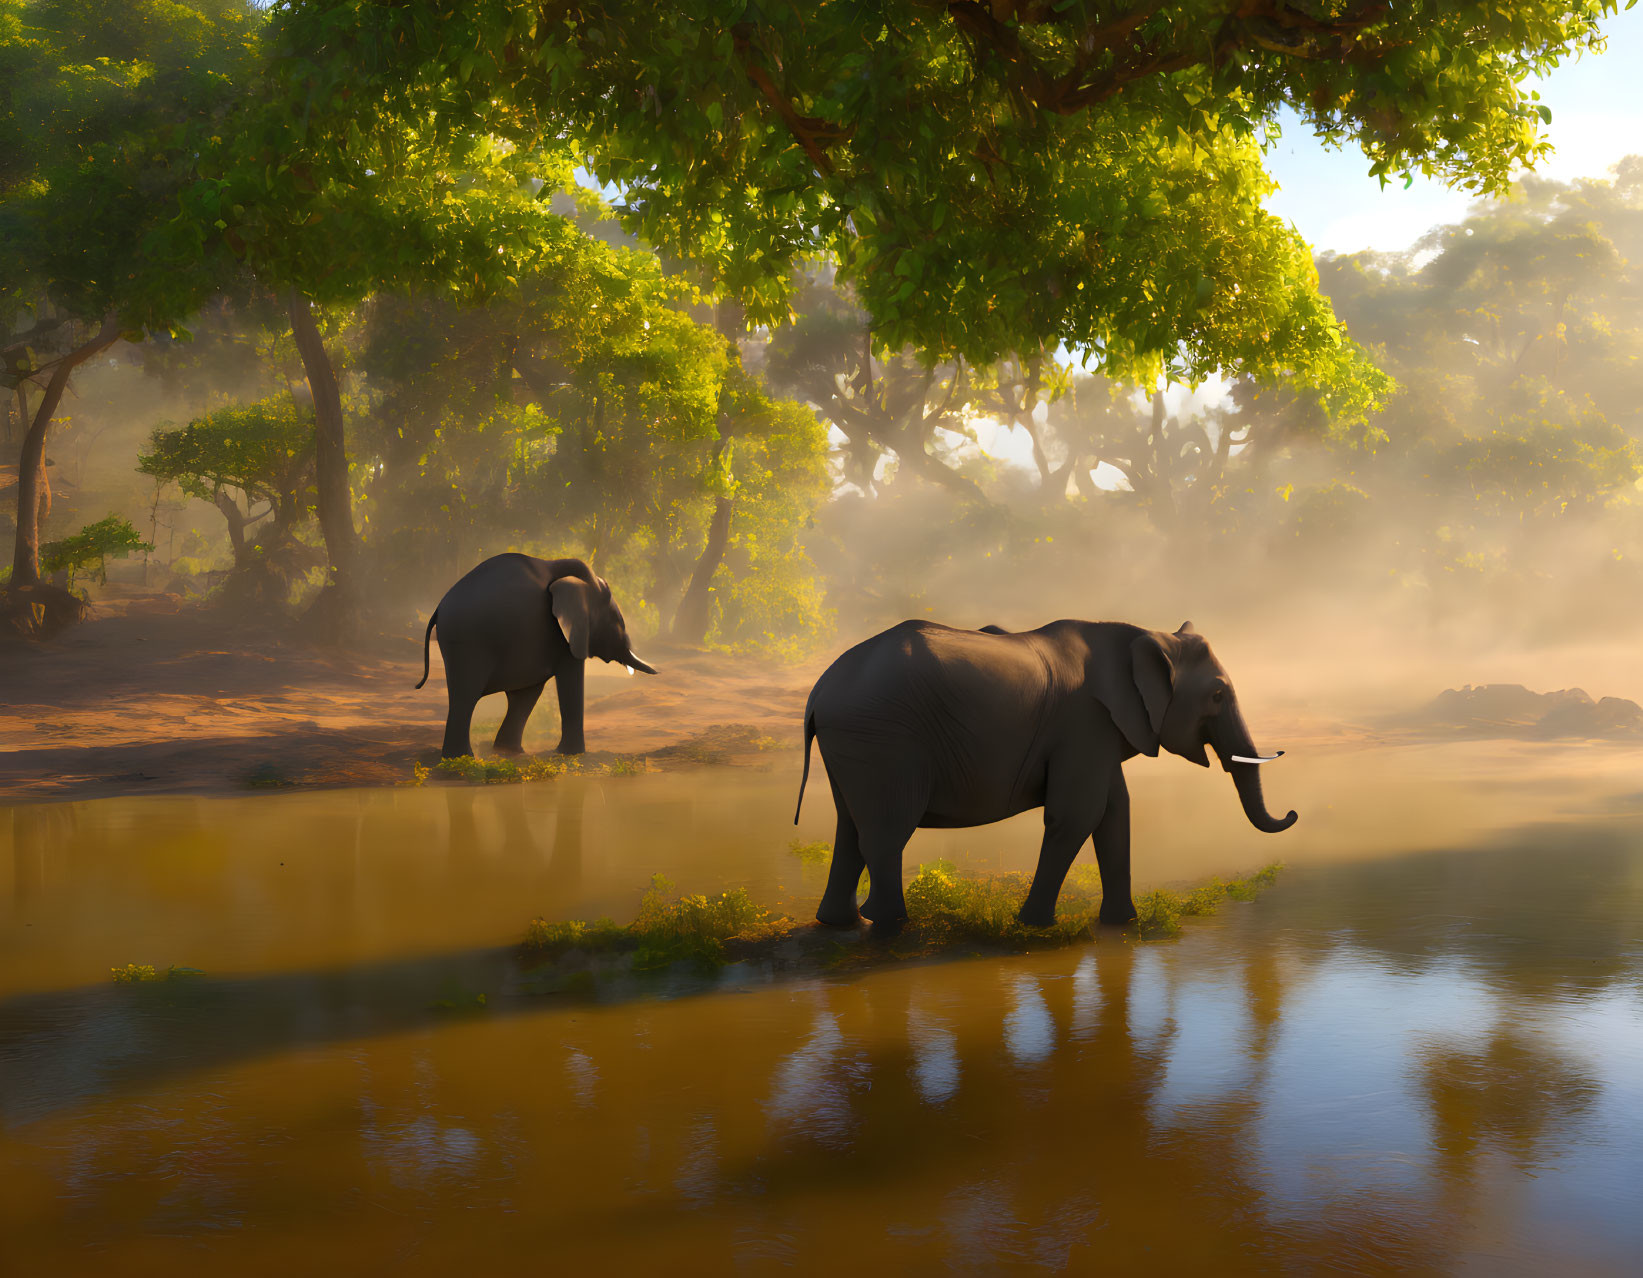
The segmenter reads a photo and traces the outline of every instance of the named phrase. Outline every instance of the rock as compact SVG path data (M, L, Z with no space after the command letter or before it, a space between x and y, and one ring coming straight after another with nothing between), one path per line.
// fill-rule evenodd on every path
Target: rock
M1578 738L1628 739L1643 738L1643 706L1624 698L1606 697L1597 702L1580 687L1538 694L1519 684L1494 684L1445 690L1429 704L1403 720L1407 726L1471 737L1513 737L1548 740Z
M1597 738L1616 739L1643 738L1643 706L1625 698L1605 697L1596 702L1558 704L1534 726L1532 736L1543 739L1570 738Z

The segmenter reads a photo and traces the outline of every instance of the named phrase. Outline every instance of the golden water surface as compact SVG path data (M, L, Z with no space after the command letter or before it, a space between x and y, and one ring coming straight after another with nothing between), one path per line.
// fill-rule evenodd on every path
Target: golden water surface
M437 1274L655 1266L676 1272L1091 1272L1113 1266L1217 1272L1629 1273L1643 1250L1643 884L1643 758L1613 748L1453 746L1322 751L1268 769L1272 808L1302 811L1295 831L1269 838L1246 827L1223 775L1155 762L1134 769L1136 876L1141 886L1287 861L1277 887L1160 945L1113 938L1049 954L949 961L793 980L735 966L713 982L662 975L605 1003L532 994L510 949L531 917L630 917L651 874L664 871L686 892L746 884L757 898L806 917L826 873L791 856L787 841L831 836L827 788L812 785L800 829L790 827L797 759L776 756L768 773L719 770L515 786L103 801L0 809L0 1273L271 1274L324 1259L326 1272ZM1031 816L983 830L920 832L907 865L939 855L981 871L1029 867L1038 836ZM109 968L131 962L202 969L189 981L115 986Z

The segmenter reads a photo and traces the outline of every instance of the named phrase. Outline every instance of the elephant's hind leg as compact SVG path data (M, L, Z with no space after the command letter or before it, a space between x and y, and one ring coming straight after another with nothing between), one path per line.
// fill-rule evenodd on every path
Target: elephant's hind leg
M878 926L893 924L908 917L902 881L903 851L917 826L918 816L897 816L888 818L882 817L858 828L861 853L869 874L869 893L860 908L860 914Z
M816 916L818 921L826 925L843 927L854 926L860 922L856 901L856 894L865 863L860 848L858 831L843 798L834 786L833 795L837 813L837 825L827 885Z
M825 735L821 738L823 758L841 815L847 811L856 834L859 856L869 874L869 891L859 913L877 925L894 924L907 916L901 876L903 850L928 808L929 784L927 768L911 744L897 755L875 742L864 746L854 741L829 741ZM848 865L840 867L835 851L835 874L848 875ZM849 881L852 896L856 879Z
M507 753L518 753L523 751L523 735L526 723L545 687L545 680L530 687L508 691L506 695L508 708L493 743L494 749Z
M441 751L442 758L455 758L473 755L470 737L471 720L480 695L477 691L471 691L459 685L448 685L448 716Z

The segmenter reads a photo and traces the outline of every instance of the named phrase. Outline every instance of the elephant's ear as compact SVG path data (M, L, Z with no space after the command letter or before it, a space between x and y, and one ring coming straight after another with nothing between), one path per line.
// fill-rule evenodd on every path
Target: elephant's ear
M1099 669L1095 693L1130 746L1142 755L1157 756L1160 746L1160 732L1166 710L1173 692L1174 668L1167 654L1155 635L1143 633L1133 640L1127 653L1128 661L1121 659Z
M582 661L588 658L591 627L590 598L593 588L583 581L573 577L563 577L549 585L551 610L573 655Z

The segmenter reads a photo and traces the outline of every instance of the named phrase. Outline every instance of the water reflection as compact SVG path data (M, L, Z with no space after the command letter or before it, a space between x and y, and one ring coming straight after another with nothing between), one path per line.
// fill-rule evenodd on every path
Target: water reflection
M484 1012L429 1012L430 980L484 981L488 952L205 983L193 990L111 989L0 1001L0 1231L24 1273L85 1269L87 1252L107 1271L239 1272L299 1261L302 1239L325 1238L339 1267L425 1273L504 1271L552 1253L560 1266L812 1270L848 1246L851 1266L874 1272L1033 1272L1140 1266L1156 1272L1627 1272L1643 1244L1643 976L1638 830L1618 827L1559 845L1560 876L1547 876L1544 833L1528 833L1487 850L1293 871L1269 894L1167 945L1136 948L1114 940L1054 954L891 969L855 979L757 985L607 1006L549 1006L502 981ZM489 856L553 864L581 842L501 813L472 823Z
M912 1074L920 1099L930 1105L940 1105L954 1095L958 1088L962 1072L957 1047L957 1040L945 1020L914 1007L909 1010L907 1025L909 1043L914 1059Z
M701 1264L749 1265L820 1254L844 1229L871 1269L1001 1272L1132 1264L1246 1273L1311 1268L1448 1270L1484 1255L1526 1268L1556 1255L1561 1272L1621 1272L1643 1235L1627 1195L1643 1140L1643 1001L1623 978L1575 1005L1516 986L1498 966L1441 957L1420 965L1390 961L1357 938L1326 946L1289 923L1284 890L1175 946L1133 951L1120 943L1029 959L961 963L741 994L471 1019L189 1073L33 1121L14 1115L0 1141L0 1223L43 1268L87 1222L112 1257L160 1230L180 1241L171 1256L180 1269L232 1267L297 1210L327 1218L358 1256L385 1239L375 1214L329 1215L315 1190L384 1193L419 1220L409 1272L434 1272L459 1253L480 1269L527 1255L545 1230L567 1265L689 1254ZM1571 1201L1587 1214L1578 1237L1565 1227ZM131 1032L130 1020L113 1019L108 1039Z

